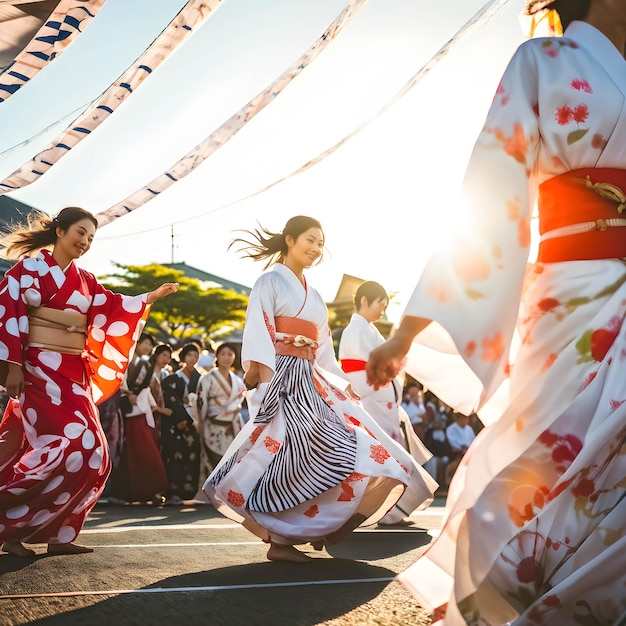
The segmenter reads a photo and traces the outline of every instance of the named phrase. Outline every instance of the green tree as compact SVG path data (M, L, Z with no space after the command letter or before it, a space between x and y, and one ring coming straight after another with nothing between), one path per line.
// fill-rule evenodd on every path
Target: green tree
M142 266L114 263L119 272L99 278L104 286L112 290L129 295L136 295L154 290L164 282L179 282L179 289L177 293L154 303L145 329L163 338L164 333L168 338L173 337L179 345L190 336L211 337L220 334L220 329L234 330L243 326L248 297L233 290L217 288L204 289L198 279L186 277L181 271L156 264Z

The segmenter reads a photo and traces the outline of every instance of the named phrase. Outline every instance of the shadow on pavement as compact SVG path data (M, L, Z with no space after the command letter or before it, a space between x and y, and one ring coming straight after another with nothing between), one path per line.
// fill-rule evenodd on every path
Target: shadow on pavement
M336 558L356 558L369 561L392 557L429 544L433 539L424 528L413 527L394 530L387 530L383 533L374 531L361 531L353 533L336 545L326 547L327 553Z
M285 624L291 626L310 626L339 617L378 596L396 574L388 569L352 560L320 558L306 564L268 563L245 565L192 573L167 578L145 588L142 593L124 594L98 601L90 606L68 611L30 622L32 624L68 626L88 624L92 626L144 626L148 624L199 624L215 626L272 626ZM177 589L168 593L149 593L149 589ZM245 586L241 588L210 590L216 586L230 586ZM283 586L245 587L258 584Z

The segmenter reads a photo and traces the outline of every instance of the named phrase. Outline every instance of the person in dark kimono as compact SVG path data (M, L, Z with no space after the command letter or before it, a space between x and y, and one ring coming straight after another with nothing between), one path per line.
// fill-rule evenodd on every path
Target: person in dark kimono
M200 438L192 417L192 412L195 405L197 387L201 374L196 367L199 357L198 347L193 344L187 344L182 349L180 355L181 368L175 373L165 378L162 383L165 406L172 411L171 415L162 415L161 424L161 435L162 455L169 483L166 495L166 504L181 504L183 500L193 498L198 491L200 466Z

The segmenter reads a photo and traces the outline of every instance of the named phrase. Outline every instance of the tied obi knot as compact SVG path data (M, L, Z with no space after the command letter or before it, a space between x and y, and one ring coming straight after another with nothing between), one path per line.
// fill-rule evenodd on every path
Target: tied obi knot
M318 338L317 327L314 323L296 318L292 318L284 316L280 316L275 318L276 329L275 342L276 355L293 356L306 359L310 361L314 361L318 345L317 336Z
M626 226L626 170L614 168L588 168L569 171L546 181L539 187L539 224L540 238L538 262L557 262L577 260L609 259L626 257L626 231L621 229Z

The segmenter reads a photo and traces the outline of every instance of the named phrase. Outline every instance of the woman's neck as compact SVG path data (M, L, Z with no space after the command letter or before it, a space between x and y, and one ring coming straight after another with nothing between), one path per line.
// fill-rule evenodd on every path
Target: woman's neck
M306 282L303 273L304 267L298 264L293 263L286 259L283 264L289 269L293 272L300 282L305 286Z

